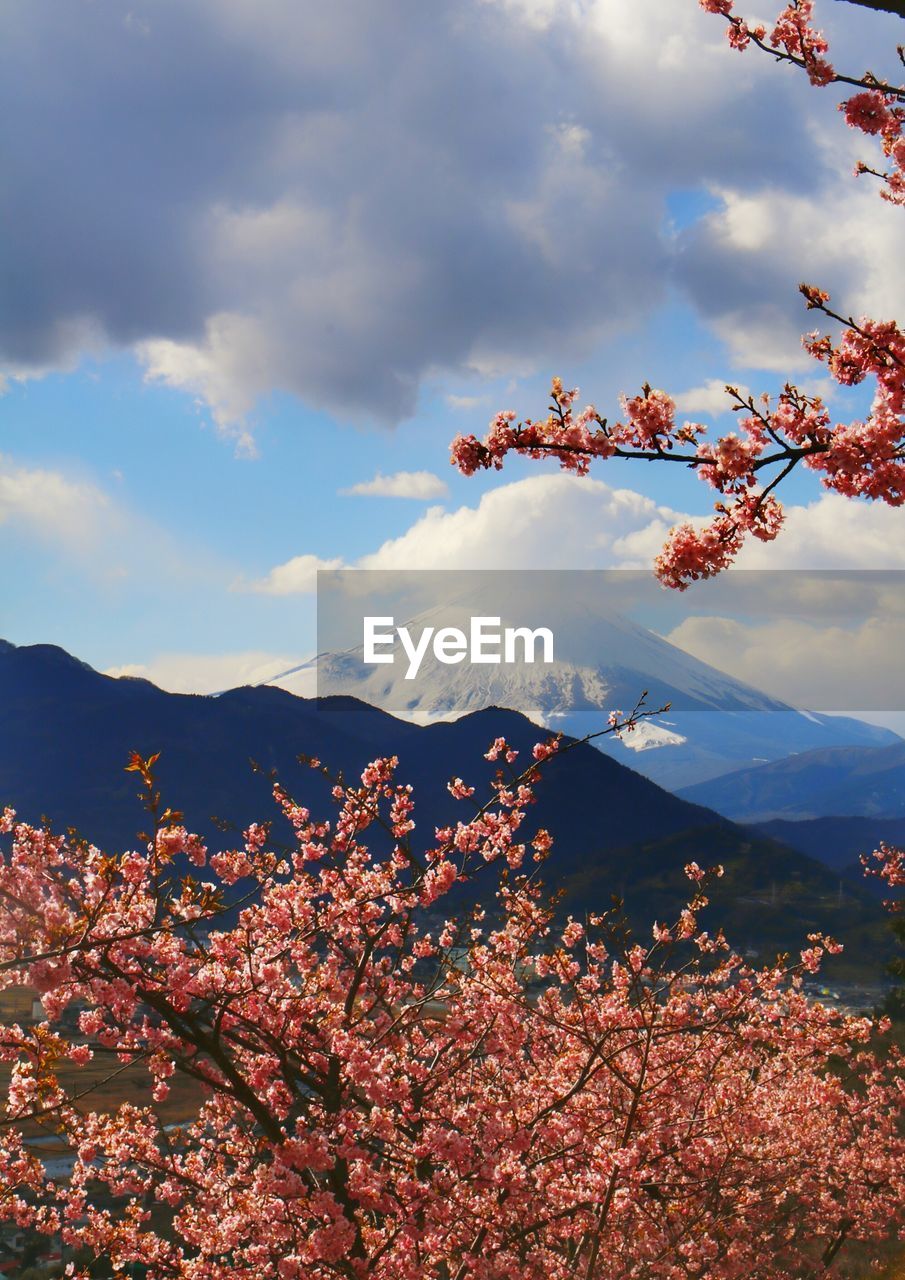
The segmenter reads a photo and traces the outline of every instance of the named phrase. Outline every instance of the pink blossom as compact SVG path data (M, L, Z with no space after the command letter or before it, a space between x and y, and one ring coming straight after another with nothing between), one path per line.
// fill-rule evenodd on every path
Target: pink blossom
M885 96L875 91L867 91L854 95L839 106L844 111L847 123L851 126L871 135L884 132L895 124L895 120L887 105Z

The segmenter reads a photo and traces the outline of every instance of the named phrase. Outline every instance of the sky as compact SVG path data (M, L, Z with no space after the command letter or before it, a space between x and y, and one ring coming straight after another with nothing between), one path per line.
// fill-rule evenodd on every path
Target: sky
M540 415L553 373L612 418L645 380L674 394L681 414L727 429L725 382L774 393L791 377L810 391L833 391L799 343L810 322L796 288L802 278L828 288L846 311L895 319L905 283L901 216L851 171L872 143L844 127L837 89L816 90L790 68L727 49L722 23L689 0L332 0L328 6L280 0L9 0L0 13L0 108L4 120L0 324L0 635L15 643L56 642L101 670L145 674L169 688L206 691L264 677L312 651L317 568L635 568L649 565L671 523L709 510L712 494L678 469L610 462L582 481L527 459L467 480L449 466L449 441L458 432L482 432L497 409ZM788 525L776 544L744 554L752 568L905 568L905 512L833 498L807 475L787 486ZM823 0L818 19L850 69L894 73L899 19ZM741 638L691 624L682 636L714 662ZM830 405L842 421L867 410L869 393L837 391Z

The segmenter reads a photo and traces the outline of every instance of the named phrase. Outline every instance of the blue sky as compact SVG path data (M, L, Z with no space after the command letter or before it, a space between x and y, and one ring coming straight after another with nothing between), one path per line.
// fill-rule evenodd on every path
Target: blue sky
M798 334L809 325L795 288L801 277L830 286L849 308L888 315L904 284L897 216L850 176L858 146L826 95L758 56L740 58L725 47L720 24L689 0L461 0L435 8L404 0L303 7L285 0L138 0L128 9L113 0L22 0L4 7L0 77L6 119L16 118L3 193L7 294L0 320L0 555L5 575L0 634L17 643L55 641L102 669L143 670L177 688L218 687L307 652L315 641L309 568L322 564L581 567L646 564L673 517L709 510L708 491L678 471L611 463L581 492L549 467L517 460L502 473L465 480L448 466L448 442L457 431L481 431L497 408L539 413L553 372L610 415L646 379L676 395L685 417L706 418L724 381L775 392L786 376L820 380L799 349ZM855 537L807 476L785 492L797 510L769 565L902 567L902 513L865 509ZM856 65L893 48L896 21L825 3L824 26ZM340 491L402 473L421 498L350 495ZM840 414L866 410L861 391L833 405Z

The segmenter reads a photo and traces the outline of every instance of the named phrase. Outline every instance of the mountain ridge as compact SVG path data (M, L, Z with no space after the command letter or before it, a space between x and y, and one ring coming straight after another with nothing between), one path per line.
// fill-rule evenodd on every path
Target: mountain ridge
M765 763L754 769L743 769L680 790L677 794L695 803L708 805L735 821L761 824L779 820L800 821L832 817L886 819L905 818L905 741L882 747L836 747L798 753L781 762Z
M496 736L506 736L526 759L544 731L513 710L486 708L457 720L419 727L352 698L339 696L313 703L280 689L243 687L215 696L166 693L147 681L105 676L68 655L39 647L0 651L0 803L11 802L23 818L37 822L46 812L57 829L71 825L103 848L133 848L145 817L137 800L134 776L123 771L129 751L162 752L156 769L164 803L185 811L186 821L214 847L227 847L249 823L274 818L271 770L310 811L328 816L332 809L328 781L296 761L301 751L352 777L377 754L399 756L398 778L414 786L416 838L428 848L435 828L467 817L467 811L447 793L446 780L459 774L486 795L495 769L482 754ZM650 928L652 911L665 918L680 906L688 887L682 868L687 861L728 863L714 910L732 938L747 947L800 945L804 918L816 929L872 941L864 954L882 953L887 929L881 910L862 888L847 889L843 913L837 900L838 878L813 859L735 825L716 813L668 793L646 778L584 743L548 763L526 827L547 826L555 836L554 851L543 872L550 887L563 890L568 910L607 910L612 892L619 891L637 922ZM230 825L226 832L210 819L215 816Z

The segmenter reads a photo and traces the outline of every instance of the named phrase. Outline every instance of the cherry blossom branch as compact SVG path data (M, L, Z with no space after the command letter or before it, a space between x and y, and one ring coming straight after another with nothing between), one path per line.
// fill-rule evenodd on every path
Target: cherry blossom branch
M675 529L655 568L663 583L682 590L691 582L717 573L733 561L747 535L771 542L780 531L784 514L773 493L800 464L820 473L824 486L850 497L866 497L899 506L905 498L905 334L896 324L842 316L828 306L829 295L811 285L801 285L808 307L846 326L839 342L815 333L805 340L811 355L827 364L837 383L850 386L872 376L877 385L870 416L862 422L835 425L823 400L787 384L773 405L768 397L744 399L733 386L726 389L740 418L741 434L726 434L711 444L701 423L677 423L675 401L645 383L640 396L622 399L625 420L612 425L590 405L577 414L573 407L579 392L564 390L561 379L554 379L547 419L517 421L514 411L497 414L485 439L461 435L452 442L451 461L465 474L500 468L510 452L534 458L555 458L565 470L584 476L593 462L614 458L657 463L672 462L690 469L729 500L715 503L716 519L702 529L687 524ZM758 485L759 473L774 467L778 471L763 488Z
M905 0L844 0L844 2L853 4L871 9L875 11L886 12L894 14L901 17L905 17Z
M829 295L811 284L799 286L809 307L845 327L839 341L814 333L803 339L808 350L843 387L874 379L877 388L866 420L834 424L824 402L787 383L773 405L768 397L743 399L736 388L726 387L740 418L740 434L725 434L711 443L701 423L676 424L674 400L645 383L640 396L622 398L625 420L612 425L590 405L578 413L573 408L578 391L566 391L560 379L554 377L547 419L517 421L513 411L497 413L483 441L471 434L452 441L451 460L466 476L482 469L499 469L510 451L536 459L552 458L579 477L587 474L591 463L613 458L654 463L672 462L689 469L723 494L709 524L686 523L674 528L654 568L664 585L683 590L694 581L715 575L733 563L748 535L769 543L779 535L784 515L774 493L800 464L817 472L826 488L848 497L880 500L896 507L905 502L905 334L895 322L847 317L827 306ZM827 42L812 24L813 0L790 0L769 33L764 25L750 25L734 12L734 0L699 0L700 7L728 20L729 43L743 51L749 44L807 71L813 84L845 83L863 90L840 104L849 126L879 140L892 165L888 173L861 163L858 171L878 175L884 182L883 197L894 204L905 204L905 87L880 80L869 71L859 78L837 73L826 58ZM759 474L774 467L777 473L761 488Z

